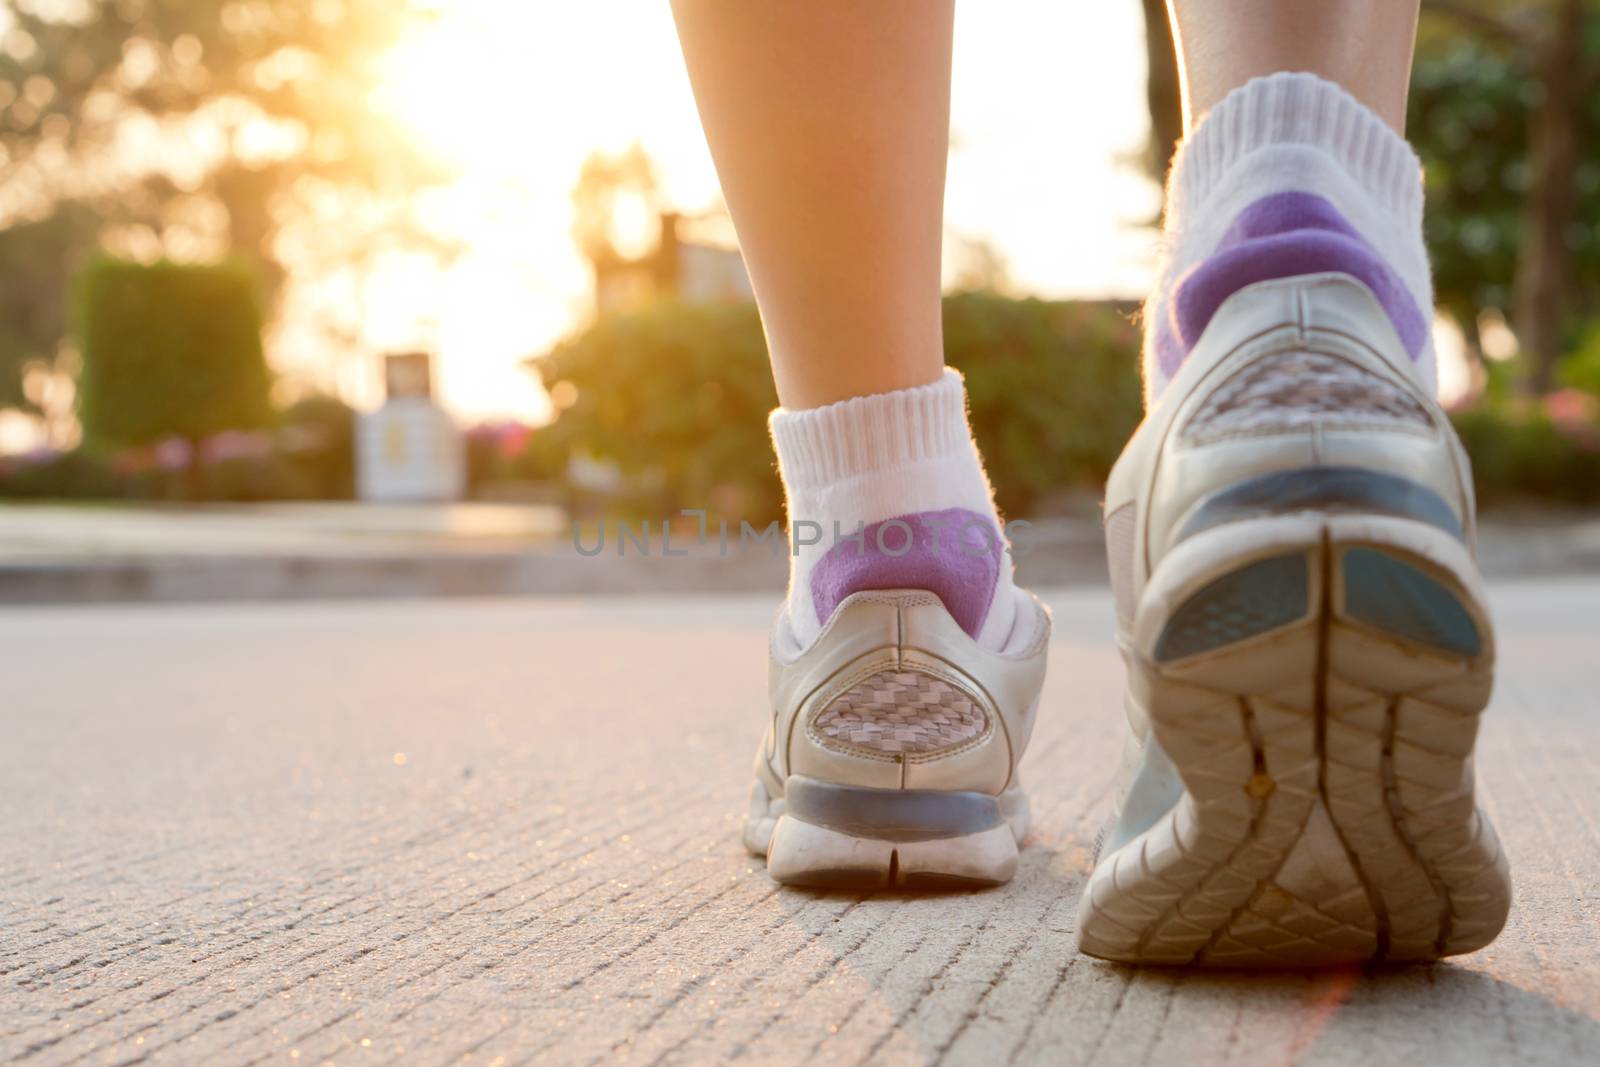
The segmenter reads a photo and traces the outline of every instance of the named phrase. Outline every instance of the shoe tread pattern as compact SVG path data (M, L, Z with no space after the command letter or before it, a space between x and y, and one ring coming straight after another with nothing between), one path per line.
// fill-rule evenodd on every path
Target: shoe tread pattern
M1149 709L1156 736L1183 776L1187 792L1176 808L1141 838L1102 862L1091 877L1080 913L1080 943L1091 954L1128 962L1257 967L1336 965L1380 959L1420 961L1472 950L1490 941L1503 924L1510 891L1506 861L1493 829L1474 803L1470 759L1479 713L1488 700L1492 653L1469 659L1442 649L1429 650L1342 617L1322 588L1339 589L1341 554L1325 545L1308 551L1318 609L1310 619L1234 648L1223 648L1174 664L1142 663L1132 672L1136 697Z

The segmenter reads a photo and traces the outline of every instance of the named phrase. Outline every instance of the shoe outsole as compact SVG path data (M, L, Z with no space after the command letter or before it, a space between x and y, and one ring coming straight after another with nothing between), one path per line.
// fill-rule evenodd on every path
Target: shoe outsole
M753 854L765 856L770 877L782 884L816 889L933 891L992 887L1009 882L1016 870L1019 844L1027 830L1028 814L1025 796L1017 786L992 799L995 818L983 820L982 829L930 837L928 825L909 828L901 817L906 803L955 801L970 809L977 794L847 789L792 776L787 790L803 801L796 807L807 812L821 805L804 803L808 791L843 789L852 794L881 792L898 801L891 820L873 828L874 807L869 798L848 797L858 803L850 823L831 826L809 821L786 809L784 797L773 797L759 776L752 787L751 808L743 826L744 844ZM960 829L959 818L950 829Z
M1179 545L1162 561L1139 604L1130 686L1186 790L1176 806L1141 835L1098 862L1080 903L1079 946L1090 955L1131 963L1244 967L1337 965L1384 960L1421 962L1473 950L1490 942L1504 923L1510 899L1509 871L1493 829L1475 805L1470 757L1492 681L1492 630L1472 561L1461 543L1432 526L1390 517L1300 513L1218 528Z

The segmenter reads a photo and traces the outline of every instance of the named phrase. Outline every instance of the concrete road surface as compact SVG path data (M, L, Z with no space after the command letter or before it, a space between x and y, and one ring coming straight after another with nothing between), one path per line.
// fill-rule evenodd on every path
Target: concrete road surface
M1518 898L1507 932L1491 949L1435 968L1313 975L1142 972L1076 956L1073 915L1115 761L1120 666L1107 639L1109 598L1096 590L1056 596L1058 633L1041 725L1025 765L1039 819L1014 884L996 891L919 898L779 891L735 839L763 709L766 600L472 601L22 609L0 616L0 1059L24 1063L842 1063L1446 1064L1600 1062L1600 579L1498 586L1504 669L1479 752L1483 793L1515 865Z

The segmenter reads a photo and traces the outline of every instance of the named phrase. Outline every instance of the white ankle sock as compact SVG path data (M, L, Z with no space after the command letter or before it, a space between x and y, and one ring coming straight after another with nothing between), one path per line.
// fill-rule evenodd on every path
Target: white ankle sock
M1168 180L1162 270L1145 308L1144 368L1147 404L1155 401L1196 339L1198 297L1180 308L1179 289L1196 276L1216 294L1239 282L1344 268L1337 245L1347 241L1350 262L1378 277L1362 277L1385 304L1412 356L1418 377L1432 389L1436 380L1433 350L1427 339L1433 313L1430 271L1422 236L1421 163L1405 140L1340 86L1307 73L1281 73L1254 79L1222 99L1179 148ZM1294 246L1297 239L1309 242L1309 253ZM1361 245L1374 255L1364 260Z
M1002 648L1015 620L1011 557L1003 542L991 491L967 422L963 381L957 372L947 369L940 381L928 385L846 400L817 409L773 412L769 422L785 488L791 535L791 575L787 606L788 623L800 648L811 644L839 600L853 592L876 588L926 588L940 594L948 610L985 648ZM867 528L861 540L844 540L863 526Z

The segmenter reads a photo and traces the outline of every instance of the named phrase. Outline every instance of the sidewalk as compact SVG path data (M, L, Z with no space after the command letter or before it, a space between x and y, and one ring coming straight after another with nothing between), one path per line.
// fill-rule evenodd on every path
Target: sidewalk
M1074 914L1117 760L1121 665L1107 637L1112 611L1107 593L1089 588L1051 596L1058 629L1038 732L1023 767L1037 819L1014 884L993 891L930 896L823 894L777 888L737 843L752 751L761 732L769 597L45 607L0 615L0 1060L29 1064L584 1064L1234 1064L1567 1064L1600 1062L1600 972L1595 953L1600 840L1596 833L1600 579L1496 584L1503 671L1478 751L1483 800L1500 828L1518 883L1506 934L1485 951L1431 968L1313 974L1212 974L1132 970L1074 954Z
M574 547L570 524L558 508L487 504L388 506L348 504L220 505L164 508L0 504L0 603L139 602L438 596L775 592L785 584L787 563L774 544L721 554L713 543L672 559L662 556L657 524L649 556L629 544L619 557L614 524L602 553L589 559ZM1600 573L1600 516L1583 514L1487 515L1480 528L1479 558L1490 578ZM1037 548L1017 561L1022 581L1035 586L1102 585L1106 572L1102 537L1096 520L1086 517L1038 519L1031 532ZM584 524L584 544L593 546L597 527Z

